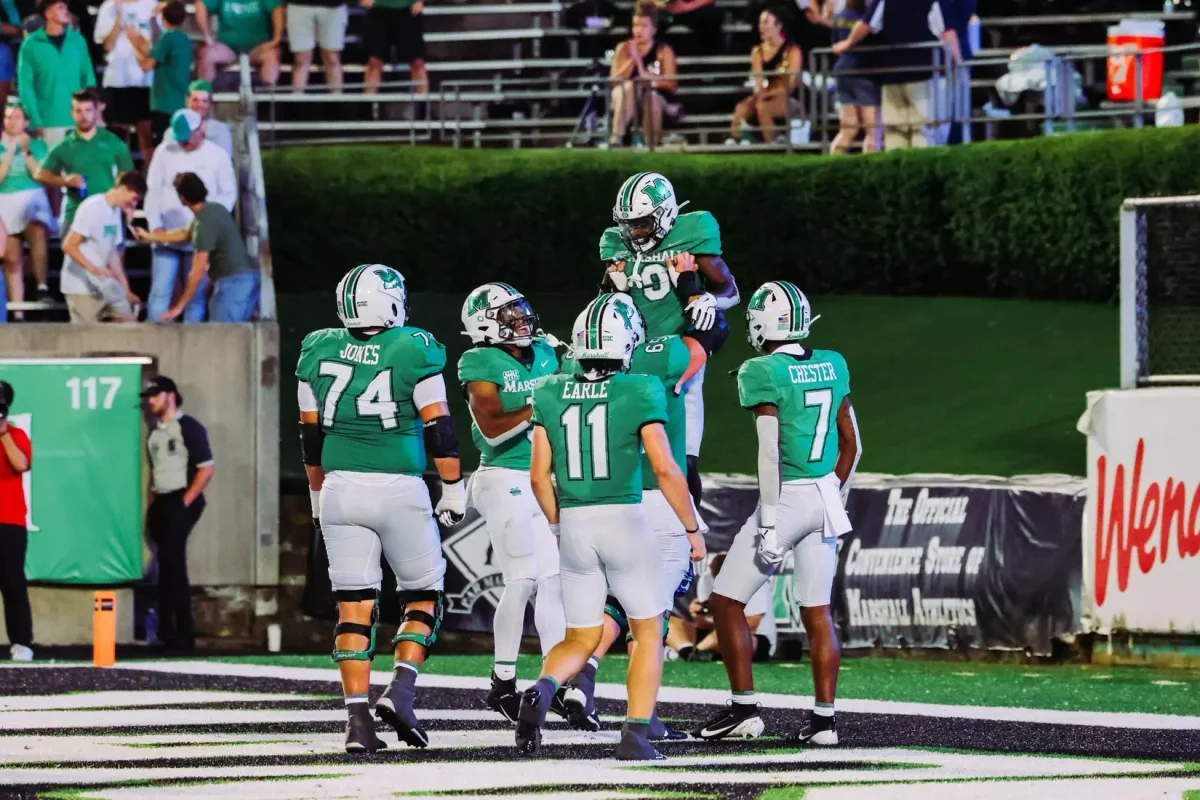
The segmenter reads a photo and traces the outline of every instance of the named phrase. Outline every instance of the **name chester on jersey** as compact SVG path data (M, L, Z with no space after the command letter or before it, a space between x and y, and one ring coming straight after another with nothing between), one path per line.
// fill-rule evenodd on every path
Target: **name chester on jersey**
M806 365L789 365L789 376L792 383L797 384L817 382L835 382L837 378L833 364L826 362L816 364Z

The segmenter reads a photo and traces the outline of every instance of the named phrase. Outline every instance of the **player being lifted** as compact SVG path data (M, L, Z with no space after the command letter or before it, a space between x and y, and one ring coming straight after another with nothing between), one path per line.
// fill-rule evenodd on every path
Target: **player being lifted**
M710 356L723 344L729 333L723 312L740 301L736 284L723 258L718 223L710 212L698 211L682 214L672 185L662 174L642 172L629 177L620 188L613 211L614 226L605 230L600 241L600 256L609 266L602 285L630 294L645 319L649 339L680 334L698 340ZM701 489L698 461L704 426L703 382L704 368L686 386L687 452L687 480L694 499L699 506ZM695 258L680 266L678 256L687 253Z
M462 354L457 373L467 396L473 421L472 435L481 455L480 465L468 484L468 502L484 519L505 586L493 617L495 660L487 706L515 722L520 700L515 681L516 662L523 632L526 606L536 591L535 621L544 655L564 637L565 624L559 575L558 543L532 494L529 475L533 384L537 378L558 372L558 361L554 348L538 335L536 315L527 299L507 283L488 283L472 291L461 310L465 332L475 346Z
M851 529L839 492L851 476L861 452L856 422L850 400L849 372L845 359L836 351L806 349L798 343L809 334L810 304L796 286L783 280L766 283L753 294L747 308L748 340L762 355L742 363L737 376L740 404L754 413L758 440L758 477L760 505L736 536L714 585L710 603L732 691L732 704L693 732L698 738L755 737L764 729L755 701L751 663L755 644L744 614L745 605L791 551L794 563L794 596L801 607L801 618L811 646L815 702L813 714L786 739L800 744L837 745L833 705L841 655L829 606L837 560L837 538Z
M579 672L602 639L605 598L610 592L624 606L634 643L627 678L628 711L615 757L625 760L661 759L647 737L662 672L662 559L642 506L642 447L663 494L689 535L699 532L684 476L672 456L664 424L668 421L662 384L657 378L626 374L636 343L634 326L625 306L604 295L591 303L577 319L573 331L573 355L578 364L577 375L558 374L541 379L534 389L534 435L530 477L536 498L551 525L561 525L560 556L567 629L564 641L554 647L544 662L541 679L523 693L516 734L517 747L524 752L537 751L548 707L561 684Z
M297 371L303 457L329 561L329 574L338 610L333 656L341 674L348 716L346 751L371 752L386 747L377 736L367 701L382 579L381 552L395 575L404 618L393 643L396 667L393 679L375 705L378 718L394 727L403 743L424 748L429 741L413 711L416 676L437 636L442 614L444 563L435 512L447 526L463 519L465 499L453 422L449 414L442 372L445 364L444 347L427 331L405 325L407 313L404 279L396 269L377 264L357 266L342 279L337 288L337 313L345 328L317 330L304 339ZM435 510L422 477L428 450L442 479L442 496Z
M667 417L665 428L673 459L682 468L686 461L685 411L682 393L684 384L704 366L707 356L702 346L694 338L671 335L646 341L643 318L629 295L617 293L600 297L612 297L611 302L622 304L633 325L637 345L631 360L629 374L653 376L661 382L665 394ZM705 557L705 545L702 531L689 536L661 490L648 458L642 458L642 502L649 525L657 541L664 566L660 585L664 614L670 614L676 591L687 576L691 560ZM600 661L620 635L626 621L619 605L610 597L605 609L604 629L600 644L579 674L573 678L565 699L569 722L576 728L591 731L601 730L594 700L596 672ZM654 716L651 724L650 739L686 739L686 734L670 729ZM574 371L577 365L564 360L563 371Z

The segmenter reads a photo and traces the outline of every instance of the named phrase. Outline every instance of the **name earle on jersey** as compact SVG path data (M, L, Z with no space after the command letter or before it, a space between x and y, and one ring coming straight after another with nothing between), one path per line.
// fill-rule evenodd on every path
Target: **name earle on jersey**
M608 399L608 382L594 383L587 383L565 382L563 386L562 399L582 400L587 399Z

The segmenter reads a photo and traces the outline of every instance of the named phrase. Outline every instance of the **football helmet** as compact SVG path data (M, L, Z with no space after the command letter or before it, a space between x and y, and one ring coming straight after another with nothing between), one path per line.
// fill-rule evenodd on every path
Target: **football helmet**
M343 277L336 290L337 312L342 324L349 329L403 327L407 318L407 296L404 278L397 270L382 264L366 264L354 268Z
M573 329L572 342L572 355L576 360L584 377L590 380L594 380L627 370L637 341L637 335L633 318L629 311L630 306L616 299L616 294L602 294L593 300L576 319Z
M681 209L669 179L658 173L642 172L629 177L620 188L613 211L613 219L625 244L635 253L646 253L652 251L665 239L672 229Z
M634 331L635 341L635 348L647 341L644 317L636 305L631 295L620 292L609 294L613 302L624 305Z
M810 325L819 317L811 317L811 308L808 300L798 287L787 281L772 281L762 285L751 297L746 312L748 342L757 352L764 352L768 342L786 342L802 340L808 336Z
M464 333L475 344L513 344L523 348L529 346L537 332L538 324L537 316L528 300L508 283L496 282L482 285L471 292L464 303L461 314Z

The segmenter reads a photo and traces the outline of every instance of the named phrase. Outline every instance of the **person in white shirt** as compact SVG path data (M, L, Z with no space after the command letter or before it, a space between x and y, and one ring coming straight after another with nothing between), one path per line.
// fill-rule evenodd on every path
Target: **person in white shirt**
M189 172L196 174L203 181L210 202L217 202L232 213L238 196L238 186L231 158L221 147L206 138L206 126L212 123L190 109L181 109L172 116L168 135L155 151L147 178L145 210L151 232L188 228L193 218L192 212L179 200L174 184L177 175ZM178 279L191 271L192 245L190 241L178 244L153 246L152 281L147 303L147 319L157 320L171 305ZM206 310L206 288L202 285L187 306L183 316L184 322L203 322Z
M232 160L235 156L231 129L227 124L212 116L212 85L207 81L199 79L189 83L186 101L187 107L198 114L206 123L206 138L220 146L227 153Z
M94 41L104 47L106 58L102 81L105 103L105 119L109 125L136 129L139 150L146 161L151 157L153 145L150 117L149 94L154 70L144 71L139 64L136 51L127 33L132 30L149 42L152 38L152 26L158 10L157 0L105 0L98 10L94 33Z
M120 174L113 188L102 194L90 196L79 205L69 231L62 243L63 259L60 289L66 300L71 322L89 323L108 320L137 321L134 306L140 304L140 298L130 289L123 267L123 252L124 228L146 190L145 180L139 172L131 171Z

